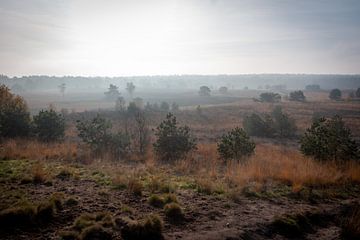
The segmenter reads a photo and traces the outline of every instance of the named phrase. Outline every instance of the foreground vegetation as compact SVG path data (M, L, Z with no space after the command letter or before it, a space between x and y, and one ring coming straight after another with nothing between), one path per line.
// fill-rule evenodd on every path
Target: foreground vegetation
M247 238L314 238L328 229L336 229L337 236L347 239L356 239L359 235L359 224L360 170L356 126L358 126L356 111L342 117L313 118L305 127L295 116L310 109L309 103L298 101L279 103L275 106L262 102L252 102L247 105L238 105L178 110L172 115L166 112L139 108L135 103L116 111L90 112L66 114L59 114L53 109L44 110L32 117L28 114L25 102L14 95L15 102L19 102L25 117L28 131L21 136L2 135L0 150L0 183L1 192L0 221L3 227L0 232L1 239L59 239L174 239L180 237L202 239ZM325 104L342 104L340 108L347 107L348 102L338 103L329 102ZM220 129L217 116L224 116ZM6 129L7 123L2 122L1 129Z

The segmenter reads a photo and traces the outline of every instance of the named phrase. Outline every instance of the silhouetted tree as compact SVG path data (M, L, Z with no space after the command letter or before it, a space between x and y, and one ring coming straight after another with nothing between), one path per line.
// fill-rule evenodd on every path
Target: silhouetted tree
M290 93L289 100L292 101L298 101L303 102L307 99L306 98L304 95L303 91L299 90L300 91L294 91Z
M209 87L207 86L201 86L199 91L199 95L202 96L210 96L211 91Z
M277 93L269 92L264 92L266 93L261 93L260 96L260 101L265 102L279 102L281 100L281 96Z
M223 86L219 88L219 92L222 94L227 94L228 90L228 88L224 86Z
M60 91L60 92L62 95L63 98L65 93L66 88L66 84L64 83L63 83L58 86L58 87Z
M107 99L109 100L113 100L117 99L120 95L120 93L117 86L112 84L110 84L108 91L104 93Z
M341 91L338 89L335 89L331 90L331 91L329 95L329 98L332 100L340 100L342 95Z
M132 82L128 82L127 85L126 89L129 94L131 97L132 98L133 97L133 93L135 90L135 86Z

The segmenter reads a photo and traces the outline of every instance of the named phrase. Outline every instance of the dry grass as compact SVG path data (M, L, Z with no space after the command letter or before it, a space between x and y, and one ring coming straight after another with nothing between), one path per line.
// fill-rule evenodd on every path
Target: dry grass
M352 162L341 168L332 162L326 163L320 163L310 158L304 156L296 150L288 149L282 149L281 147L270 145L257 145L255 155L250 158L248 164L229 163L226 170L225 176L228 181L237 185L243 186L251 182L265 183L270 180L278 181L292 185L295 190L303 186L320 186L340 184L350 181L359 182L360 180L360 165L356 163Z
M75 143L65 143L67 142L59 143L44 143L33 140L17 139L11 139L13 140L8 140L2 143L0 147L0 159L21 159L44 160L50 159L55 160L59 160L72 161L80 158L81 151Z

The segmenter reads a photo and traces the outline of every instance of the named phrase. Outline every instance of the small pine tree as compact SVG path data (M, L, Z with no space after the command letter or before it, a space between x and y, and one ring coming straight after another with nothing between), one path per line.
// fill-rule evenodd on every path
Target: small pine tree
M176 160L180 159L186 156L192 150L196 149L196 142L195 138L191 135L189 126L183 126L177 127L178 124L176 118L172 113L168 113L165 120L156 128L155 135L157 138L155 143L153 144L154 150L158 158L162 161L167 161L172 162Z
M266 137L273 137L275 133L274 124L272 119L270 115L265 115L265 116L264 120L260 115L254 113L249 116L245 116L245 117L243 121L244 130L251 136Z
M57 113L52 109L49 110L41 110L38 114L33 117L34 133L39 139L40 140L46 142L62 140L65 134L65 120L62 114Z
M274 125L275 130L278 136L282 138L291 137L295 135L297 129L294 120L289 117L286 113L283 113L282 109L280 106L276 106L273 111L272 114Z
M281 96L277 93L269 92L264 92L266 93L261 93L260 96L260 101L263 102L279 102L281 100Z
M330 160L341 161L346 161L352 159L359 159L359 151L357 143L352 138L350 129L346 127L340 116L336 116L331 119L322 118L316 119L314 121L309 129L307 129L304 135L301 139L301 150L303 154L308 156L312 156L316 159L322 161Z
M219 143L217 148L220 155L222 159L226 160L230 160L232 159L240 161L254 153L255 146L254 142L250 140L249 136L247 134L242 128L236 127L236 128L232 130L226 134L222 136Z

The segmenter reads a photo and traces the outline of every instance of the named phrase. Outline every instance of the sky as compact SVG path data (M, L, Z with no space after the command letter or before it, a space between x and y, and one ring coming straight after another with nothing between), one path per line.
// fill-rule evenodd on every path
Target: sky
M0 73L11 76L38 75L125 76L142 75L270 73L305 73L356 74L360 73L360 0L105 0L0 0Z

